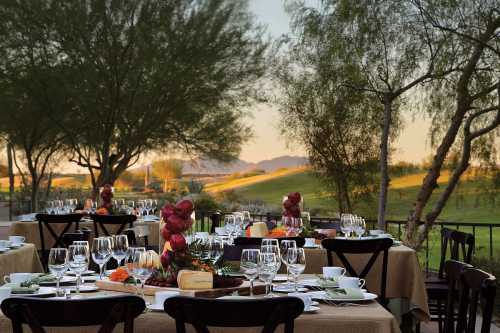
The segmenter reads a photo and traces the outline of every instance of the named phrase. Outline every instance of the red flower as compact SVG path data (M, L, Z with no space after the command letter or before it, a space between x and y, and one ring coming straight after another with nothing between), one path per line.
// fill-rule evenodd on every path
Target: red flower
M187 228L185 221L180 217L176 215L172 215L167 218L167 221L165 225L168 230L170 230L173 234L182 232L188 229Z
M293 205L295 205L299 204L301 200L301 196L299 192L293 192L288 194L288 200L290 200Z
M164 268L167 268L170 264L172 261L173 257L172 253L168 251L164 251L161 256L160 259L161 263Z
M189 218L191 215L193 211L194 207L193 203L189 200L182 200L176 204L175 209L176 214L181 217L185 219Z
M166 228L166 226L167 225L163 226L160 232L162 237L165 241L169 241L170 237L171 239L172 232Z
M173 234L170 239L170 244L174 252L184 250L187 246L186 240L185 239L183 235L179 233L175 234Z
M175 206L172 204L169 203L165 204L161 210L162 216L162 217L164 220L168 219L169 216L174 215L175 211Z

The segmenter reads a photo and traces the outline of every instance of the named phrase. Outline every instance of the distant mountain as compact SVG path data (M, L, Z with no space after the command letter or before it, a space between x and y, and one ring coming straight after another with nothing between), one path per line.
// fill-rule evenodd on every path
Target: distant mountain
M261 161L256 164L256 168L264 170L267 172L271 172L281 168L292 168L306 165L309 163L308 158L304 157L294 156L281 156L269 160L265 160Z
M309 160L305 157L295 156L289 156L287 155L278 157L268 160L264 160L257 163L253 163L238 159L230 163L222 163L212 160L203 160L199 159L193 161L183 160L183 174L207 174L211 175L218 174L230 174L239 172L239 173L257 169L261 169L267 172L271 172L281 168L292 168L307 165ZM143 171L144 167L139 167L130 171L139 170Z

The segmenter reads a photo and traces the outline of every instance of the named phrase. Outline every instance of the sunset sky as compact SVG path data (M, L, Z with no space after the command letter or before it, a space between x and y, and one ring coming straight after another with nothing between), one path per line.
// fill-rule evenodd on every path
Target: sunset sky
M254 130L254 139L246 144L243 148L240 158L249 161L254 162L279 156L288 154L299 155L305 155L303 149L299 148L287 147L286 140L279 135L278 125L279 121L279 114L276 106L259 104L252 108L253 119L249 120ZM406 121L405 127L396 143L396 153L393 160L401 160L417 162L421 162L430 152L428 138L428 131L429 125L428 121L422 119L422 115L414 116L408 113L405 117ZM283 7L283 0L249 0L250 10L255 13L257 21L267 26L267 31L270 35L275 38L290 32L289 25L289 18ZM313 2L318 0L309 0Z

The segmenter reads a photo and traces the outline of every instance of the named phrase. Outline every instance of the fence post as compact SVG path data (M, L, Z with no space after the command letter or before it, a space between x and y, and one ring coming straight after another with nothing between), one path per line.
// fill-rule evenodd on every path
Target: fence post
M494 258L493 257L493 227L490 223L489 228L489 234L490 250L490 259Z

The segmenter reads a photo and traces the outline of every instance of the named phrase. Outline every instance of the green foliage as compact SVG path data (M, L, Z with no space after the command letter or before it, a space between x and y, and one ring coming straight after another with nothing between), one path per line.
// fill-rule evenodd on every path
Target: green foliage
M472 264L475 267L485 271L495 276L496 277L500 277L500 253L496 252L498 253L494 257L479 256L474 256ZM500 313L500 293L497 293L496 296L494 313L498 316ZM496 282L497 290L500 288L500 280L497 278Z
M196 210L203 211L212 211L219 210L221 207L217 200L210 195L206 193L202 193L194 197L194 206Z
M195 179L190 179L186 186L187 186L189 193L196 194L200 194L202 193L204 188L204 184L202 182L194 180Z
M249 137L249 128L242 123L242 108L254 94L255 81L264 74L264 52L266 48L260 27L255 25L244 0L187 0L183 1L139 0L122 1L102 0L22 0L2 2L0 6L0 66L3 76L17 80L22 73L32 74L18 96L28 95L38 109L37 119L49 119L67 134L65 142L74 154L72 160L90 171L94 189L104 183L113 183L121 173L136 162L142 154L154 150L178 150L227 162L239 155L241 144Z

